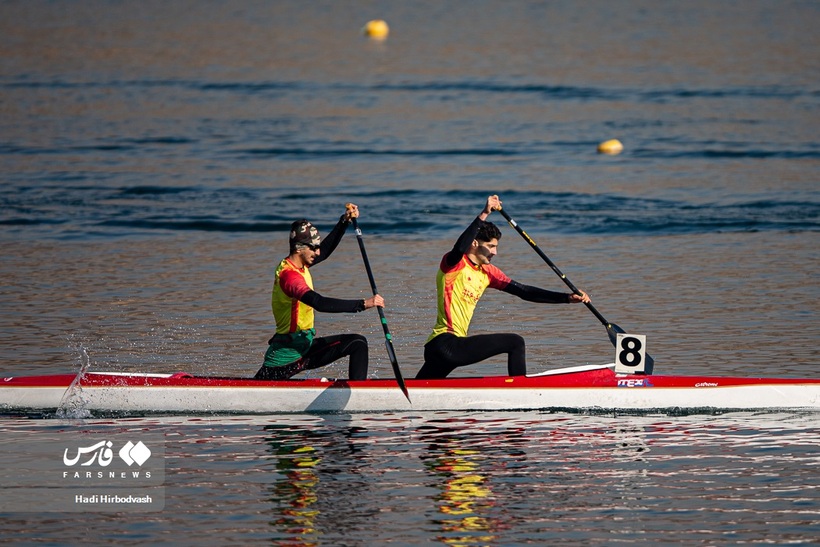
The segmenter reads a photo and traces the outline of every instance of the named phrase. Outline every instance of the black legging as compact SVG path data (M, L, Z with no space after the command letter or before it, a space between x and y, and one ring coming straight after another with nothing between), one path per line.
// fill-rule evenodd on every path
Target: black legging
M253 379L262 380L282 380L287 379L304 370L310 370L322 367L348 355L350 356L349 365L349 380L363 380L367 379L368 359L368 345L365 337L358 334L340 334L314 339L306 355L301 359L288 365L275 367L262 366Z
M476 363L496 355L507 353L508 375L514 376L526 375L526 358L525 341L520 335L512 333L502 333L459 337L449 333L445 333L437 336L424 346L424 364L416 375L416 379L427 379L446 378L455 368Z

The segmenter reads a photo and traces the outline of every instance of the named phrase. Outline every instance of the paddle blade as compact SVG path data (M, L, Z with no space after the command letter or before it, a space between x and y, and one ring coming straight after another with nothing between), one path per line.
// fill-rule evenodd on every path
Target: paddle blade
M412 404L407 388L403 379L399 375L397 367L394 367L394 372L396 372L396 376L397 382L401 390L408 401L408 402Z
M400 369L397 360L391 340L386 338L385 343L387 351L393 370L395 378L401 390L409 402L412 404Z
M653 373L654 363L654 359L648 354L645 355L645 360L644 373L647 374L651 375Z

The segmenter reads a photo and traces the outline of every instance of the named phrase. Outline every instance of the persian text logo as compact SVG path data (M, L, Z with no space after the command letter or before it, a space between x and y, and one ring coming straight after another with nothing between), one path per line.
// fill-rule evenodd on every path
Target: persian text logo
M102 467L107 467L113 460L113 442L104 440L90 446L77 448L76 457L69 458L69 448L64 449L63 463L70 467L76 465L85 456L91 456L80 464L82 466L89 466L93 465L95 461ZM119 456L129 467L136 463L141 466L151 457L151 450L140 440L136 445L129 440L119 451Z

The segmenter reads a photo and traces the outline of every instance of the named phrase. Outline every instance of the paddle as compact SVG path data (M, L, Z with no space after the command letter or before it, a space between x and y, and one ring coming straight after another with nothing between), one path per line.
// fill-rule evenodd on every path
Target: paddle
M386 319L382 306L377 306L378 311L385 337L385 343L387 351L397 383L408 401L410 402L410 398L401 372L396 357L392 341L392 336L388 328ZM378 293L371 267L367 255L365 248L361 230L358 225L356 218L352 218L352 223L356 233L358 242L371 287L374 296Z
M538 246L534 241L501 207L498 210L506 220L529 244L537 253L565 283L573 293L579 295L582 293L549 258ZM617 333L626 333L626 331L617 325L606 320L602 314L593 306L591 302L585 302L587 307L606 328L608 336L613 346L617 347ZM651 374L653 369L654 360L649 354L645 354L645 367L644 369L646 374Z

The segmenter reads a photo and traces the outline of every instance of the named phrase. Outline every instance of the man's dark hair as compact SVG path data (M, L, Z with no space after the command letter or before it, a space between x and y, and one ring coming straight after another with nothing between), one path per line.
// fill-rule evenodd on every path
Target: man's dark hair
M497 226L491 222L486 221L482 221L479 226L479 228L476 236L476 240L484 242L488 242L494 239L500 239L502 234Z

